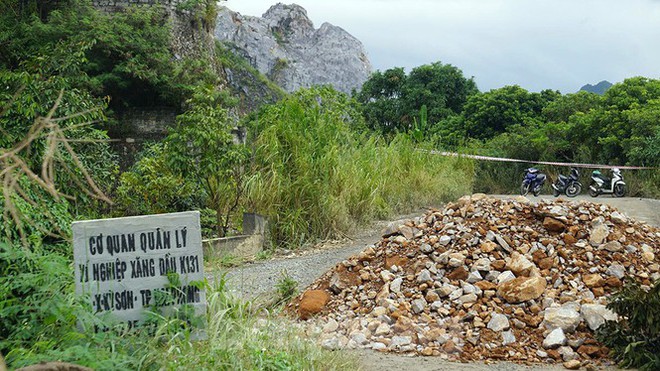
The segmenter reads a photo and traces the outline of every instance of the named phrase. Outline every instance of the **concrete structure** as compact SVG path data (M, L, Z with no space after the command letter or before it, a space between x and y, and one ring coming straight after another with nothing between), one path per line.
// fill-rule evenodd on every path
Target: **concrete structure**
M224 256L234 256L243 259L248 259L252 258L262 251L268 243L268 227L267 220L261 215L249 213L244 213L243 222L243 235L203 240L202 240L204 255L208 258L218 258Z

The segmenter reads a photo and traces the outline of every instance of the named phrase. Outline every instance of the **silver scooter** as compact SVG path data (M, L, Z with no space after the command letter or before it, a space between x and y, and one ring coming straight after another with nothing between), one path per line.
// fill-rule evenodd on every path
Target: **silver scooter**
M612 179L608 178L602 175L600 171L594 170L591 175L592 182L589 188L589 196L596 197L601 194L612 194L616 197L623 197L626 192L626 185L623 179L620 169L616 168L612 168Z

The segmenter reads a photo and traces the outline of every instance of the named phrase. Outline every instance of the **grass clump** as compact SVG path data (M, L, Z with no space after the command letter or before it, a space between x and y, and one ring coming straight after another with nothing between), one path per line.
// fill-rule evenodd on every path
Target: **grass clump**
M276 285L276 289L277 295L276 302L279 306L279 304L283 304L288 302L295 296L298 291L298 282L294 279L285 271L283 271L279 280Z
M248 206L270 217L272 229L271 234L277 246L296 247L310 240L343 236L368 221L455 198L471 191L472 162L446 158L428 153L425 143L417 143L405 134L400 134L389 140L375 134L366 134L357 102L327 87L306 90L302 90L278 103L263 110L248 124L255 135L254 141L253 176L248 188Z

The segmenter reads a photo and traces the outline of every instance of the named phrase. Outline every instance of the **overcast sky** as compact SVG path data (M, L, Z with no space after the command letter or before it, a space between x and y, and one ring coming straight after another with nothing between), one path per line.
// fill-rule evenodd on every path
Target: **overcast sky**
M363 43L374 68L382 71L394 67L405 67L406 72L417 66L439 61L457 66L469 77L473 75L481 91L516 84L528 90L556 89L564 93L574 92L587 83L595 84L604 79L614 83L633 76L660 78L660 0L331 0L298 0L293 2L304 7L317 29L325 21L345 29ZM259 0L229 0L220 3L244 15L260 16L277 1Z

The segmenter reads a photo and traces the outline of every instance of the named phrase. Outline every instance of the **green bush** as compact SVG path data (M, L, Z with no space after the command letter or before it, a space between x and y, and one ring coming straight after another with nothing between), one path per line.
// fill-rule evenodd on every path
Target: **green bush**
M272 229L271 234L277 245L298 246L309 240L347 234L364 222L447 200L470 192L471 164L464 161L443 158L429 153L424 145L419 145L407 135L400 134L388 142L376 135L359 134L365 126L355 102L344 95L326 87L301 91L262 111L249 123L255 135L251 181L248 185L247 207L270 217Z
M598 340L611 349L613 355L621 367L628 368L638 368L642 370L656 370L660 369L660 313L660 279L649 289L645 289L636 282L626 284L623 289L612 295L607 306L621 317L619 322L609 321L598 330L597 336Z
M76 326L79 319L91 326L103 324L101 320L94 317L90 308L82 303L74 294L74 276L70 258L64 251L69 246L46 246L27 248L0 241L0 318L0 353L4 354L9 367L16 368L44 361L58 360L76 363L99 369L137 369L144 365L140 356L135 354L142 349L136 345L138 338L109 332L105 333L79 332Z

